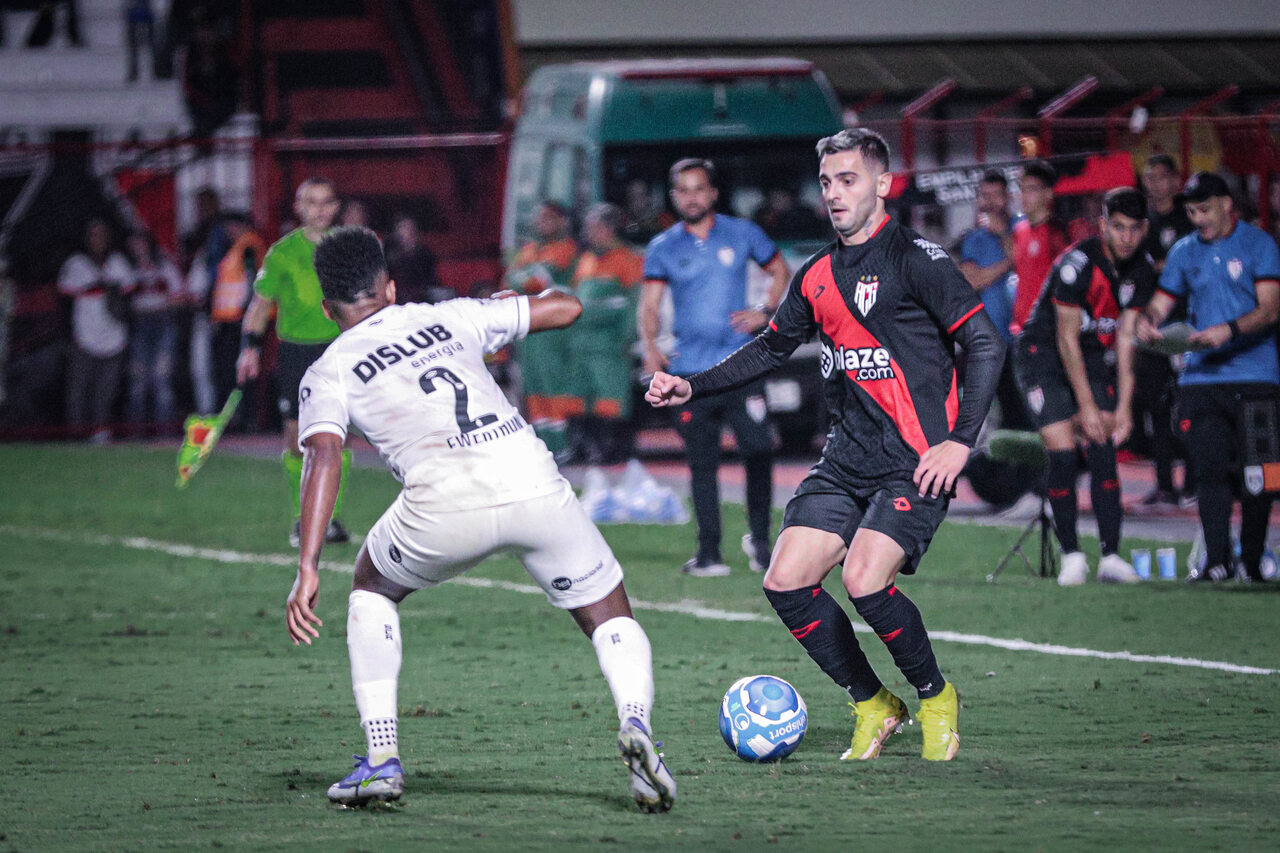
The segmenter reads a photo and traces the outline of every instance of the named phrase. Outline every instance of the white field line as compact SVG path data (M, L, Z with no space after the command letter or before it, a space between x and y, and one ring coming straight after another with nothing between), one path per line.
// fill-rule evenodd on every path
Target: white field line
M139 537L126 537L4 525L0 525L0 533L31 539L127 548L230 564L268 565L295 568L298 559L293 555L252 553L228 549L206 548ZM941 630L929 630L931 640L997 648L1011 651L1186 667L1253 675L1275 675L1276 669L1171 655L1138 654L1125 651L1107 651ZM659 602L631 599L633 609L682 614L705 620L777 624L776 617L759 613L725 610L707 606L696 601ZM537 585L463 576L449 582L469 587L496 589L530 595L545 595ZM320 568L349 575L354 568L348 562L322 561ZM854 631L870 633L870 627L854 622Z

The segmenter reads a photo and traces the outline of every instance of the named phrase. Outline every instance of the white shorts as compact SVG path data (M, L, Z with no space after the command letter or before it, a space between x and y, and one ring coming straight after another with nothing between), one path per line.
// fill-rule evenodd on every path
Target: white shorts
M459 575L493 554L508 553L518 558L555 607L573 609L596 603L608 595L623 579L622 570L610 548L586 514L566 480L560 490L539 497L488 508L453 511L425 510L407 500L403 492L368 533L366 544L375 567L385 578L413 590L434 586Z

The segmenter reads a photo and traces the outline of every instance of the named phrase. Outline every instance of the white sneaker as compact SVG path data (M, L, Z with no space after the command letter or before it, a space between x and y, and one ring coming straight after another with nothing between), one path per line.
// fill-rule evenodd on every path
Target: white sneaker
M767 549L767 543L761 543L761 547L757 547L757 543L749 532L742 537L741 543L742 549L748 560L748 566L751 571L763 573L768 569L771 555Z
M687 575L695 577L722 577L730 574L730 566L720 561L703 562L695 556L686 562L682 567L682 572Z
M1087 559L1083 552L1067 552L1062 555L1058 581L1058 586L1078 586L1084 584L1087 579L1089 571Z
M640 808L647 812L665 812L671 810L676 794L676 784L664 761L664 756L656 751L655 745L645 726L636 717L629 717L619 729L618 746L623 762L628 766L633 797Z
M1098 565L1097 576L1100 583L1118 583L1127 584L1140 582L1141 578L1131 564L1127 562L1118 554L1103 555Z

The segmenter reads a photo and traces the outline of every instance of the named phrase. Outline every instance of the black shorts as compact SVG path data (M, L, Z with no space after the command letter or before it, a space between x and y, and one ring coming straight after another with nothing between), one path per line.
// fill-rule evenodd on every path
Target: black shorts
M298 421L298 393L303 378L307 370L325 351L329 344L297 344L284 341L280 341L277 353L276 374L276 382L279 411L284 419Z
M1037 429L1071 419L1079 410L1068 378L1055 345L1019 340L1014 349L1014 367L1016 380L1026 405L1027 412ZM1094 400L1100 410L1114 413L1116 407L1115 378L1114 372L1105 362L1102 354L1090 351L1084 354L1086 374Z
M782 529L792 526L807 527L837 533L848 547L859 527L874 530L892 538L904 551L907 557L902 574L913 574L947 512L950 496L920 497L917 487L908 479L886 481L878 486L861 488L843 485L816 469L800 485L785 509Z

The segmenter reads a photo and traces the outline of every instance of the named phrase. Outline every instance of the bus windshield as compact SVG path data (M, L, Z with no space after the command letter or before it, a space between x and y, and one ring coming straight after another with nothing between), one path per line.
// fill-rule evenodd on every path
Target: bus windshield
M640 246L678 219L668 197L668 170L675 161L689 156L711 159L716 169L715 182L719 190L717 211L759 223L774 241L788 244L811 243L816 245L833 239L833 233L824 209L817 177L818 161L813 147L817 140L773 139L754 139L747 141L718 142L701 140L677 143L622 145L609 146L604 153L603 198L624 210L624 238Z

